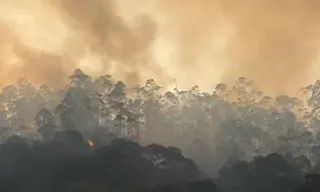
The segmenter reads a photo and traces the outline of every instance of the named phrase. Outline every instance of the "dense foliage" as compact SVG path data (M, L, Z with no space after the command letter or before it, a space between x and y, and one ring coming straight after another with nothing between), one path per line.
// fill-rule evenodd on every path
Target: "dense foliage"
M18 155L23 155L24 160L30 158L34 161L34 155L42 154L41 150L48 151L55 150L54 142L63 135L72 129L79 132L80 143L92 139L97 147L94 152L86 148L80 153L87 158L82 164L85 170L86 165L96 161L96 155L107 160L100 165L106 168L110 166L115 169L124 166L133 173L141 175L140 179L124 172L120 177L129 180L142 179L132 183L135 185L140 182L164 184L171 183L189 183L199 176L200 172L215 179L219 189L223 191L292 191L298 183L302 183L304 174L308 172L318 170L317 164L319 160L320 138L320 81L301 89L296 97L281 95L274 98L265 95L255 87L252 81L241 76L232 86L218 84L212 93L201 92L197 85L188 90L176 89L166 92L151 79L141 86L128 89L122 81L116 81L108 75L93 79L78 68L70 77L70 82L63 90L53 91L46 85L36 86L26 80L22 80L19 84L6 87L1 91L0 134L2 144L13 135L24 137L30 144L23 144ZM150 172L152 166L165 156L170 156L170 162L177 162L174 171L165 176L156 171L145 177L152 180L144 180L143 175ZM130 159L138 158L138 160L119 160L113 161L102 154L115 155L120 152ZM118 144L122 146L112 153L108 147ZM31 140L41 140L37 145ZM102 174L98 178L110 177ZM87 169L93 171L94 166ZM119 182L117 178L113 178L115 182ZM69 179L65 186L70 185ZM75 182L75 188L80 186ZM54 156L54 152L47 154ZM183 169L176 168L183 165ZM154 179L157 174L160 178ZM141 185L131 187L141 187Z

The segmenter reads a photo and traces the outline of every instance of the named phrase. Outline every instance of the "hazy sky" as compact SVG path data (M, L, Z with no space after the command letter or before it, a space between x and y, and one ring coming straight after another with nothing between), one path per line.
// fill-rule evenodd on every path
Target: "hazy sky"
M131 0L26 0L0 0L0 84L5 85L13 82L22 77L26 77L35 82L46 82L53 86L58 87L67 80L67 76L77 67L81 66L92 75L110 73L125 80L132 85L152 77L165 86L169 85L175 77L179 85L185 87L197 84L206 89L213 89L219 81L232 82L239 76L246 76L256 82L262 90L272 93L287 93L294 94L300 87L312 82L319 77L318 49L320 18L320 2L316 0Z

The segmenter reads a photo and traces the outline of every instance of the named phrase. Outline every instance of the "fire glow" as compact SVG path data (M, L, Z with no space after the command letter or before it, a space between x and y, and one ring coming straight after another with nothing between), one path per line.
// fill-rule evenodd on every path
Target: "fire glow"
M91 148L93 148L95 145L93 141L92 140L88 140L88 143Z

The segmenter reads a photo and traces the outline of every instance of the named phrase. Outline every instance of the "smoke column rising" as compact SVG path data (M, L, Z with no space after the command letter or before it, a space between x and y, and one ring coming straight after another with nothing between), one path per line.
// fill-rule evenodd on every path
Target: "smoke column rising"
M208 70L212 73L202 69L211 69L213 65L219 67L218 73L220 80L229 82L239 76L245 76L255 81L262 89L271 93L293 93L300 87L320 76L315 71L318 61L320 33L319 28L320 19L319 15L320 3L314 0L244 0L240 1L234 0L157 0L157 6L159 11L168 18L172 27L168 33L173 38L177 39L177 56L180 60L180 68L192 68L192 74L196 74L195 79L208 79L215 74L214 70ZM211 62L203 62L195 60L212 54ZM213 43L218 49L208 48Z
M166 75L163 69L154 63L152 53L152 42L156 34L156 27L152 20L147 17L141 17L136 20L135 25L126 24L117 13L117 5L111 0L97 0L93 1L81 0L70 0L66 1L62 0L23 0L19 1L11 0L0 0L0 24L1 32L0 36L1 47L0 75L1 77L1 85L15 82L20 78L27 78L35 82L43 82L55 87L59 87L67 80L67 76L77 67L84 67L94 74L99 75L103 73L110 73L118 78L124 79L129 85L133 85L148 77L154 76L159 81L163 83Z
M313 0L178 0L97 0L93 1L81 0L18 0L0 0L0 40L1 44L0 73L0 84L5 85L16 81L23 76L35 82L45 82L57 88L67 80L67 76L77 67L85 67L92 75L99 75L103 73L109 73L125 80L132 85L139 83L147 78L153 77L163 85L168 85L173 78L177 78L179 86L185 87L197 84L206 89L212 90L216 83L223 81L228 83L233 81L239 76L245 76L255 81L262 90L272 94L288 93L293 94L301 87L319 77L316 71L318 67L318 48L320 19L318 11L320 7L320 2Z
M167 38L170 43L174 44L175 49L172 57L175 65L173 75L182 80L184 84L197 83L206 88L212 88L217 81L233 82L238 76L245 76L255 81L261 89L271 94L294 93L302 86L313 81L320 76L317 74L318 62L320 32L319 34L320 19L319 15L320 3L314 0L210 0L153 0L154 9L149 12L159 20L159 33Z

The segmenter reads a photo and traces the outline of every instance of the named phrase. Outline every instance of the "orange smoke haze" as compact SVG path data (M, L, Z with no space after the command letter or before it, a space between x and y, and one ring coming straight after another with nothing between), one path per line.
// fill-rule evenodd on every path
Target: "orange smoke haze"
M170 24L166 26L167 33L176 46L179 69L189 68L186 71L191 80L200 81L202 85L212 87L210 80L213 76L217 76L220 81L232 81L239 76L245 76L255 81L260 88L270 93L289 93L294 94L301 87L319 77L318 73L320 29L320 2L315 0L209 0L158 0L157 10L167 17ZM209 58L203 62L202 58Z
M155 79L164 84L167 78L166 71L154 63L152 49L153 51L152 42L156 34L156 27L152 20L148 17L139 17L133 25L126 24L117 13L117 5L111 0L97 0L93 1L83 0L0 0L0 46L1 57L0 60L0 84L5 85L16 82L19 78L26 78L37 83L47 83L55 88L59 87L68 80L67 78L75 68L80 67L93 75L98 75L104 73L109 73L124 80L131 85L137 84L142 80L155 76Z
M312 82L320 76L316 72L319 68L319 52L320 2L312 0L157 0L67 0L0 0L0 85L16 82L20 77L26 77L35 82L45 82L57 88L66 82L69 74L77 67L82 67L92 75L109 73L133 85L151 77L166 86L176 77L180 86L187 87L197 84L206 89L212 90L218 82L232 82L239 76L245 76L255 81L261 89L271 94L295 93L300 87Z

